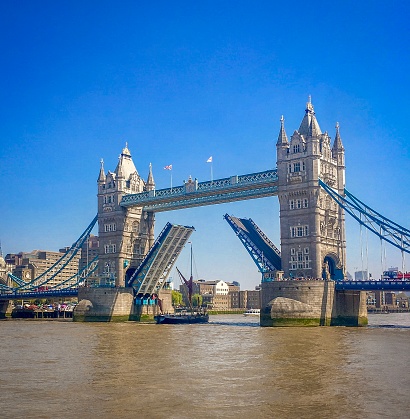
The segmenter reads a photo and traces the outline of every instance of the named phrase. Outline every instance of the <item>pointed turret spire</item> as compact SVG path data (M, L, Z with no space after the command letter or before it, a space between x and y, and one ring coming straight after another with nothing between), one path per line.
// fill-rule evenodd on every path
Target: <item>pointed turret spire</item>
M154 190L155 188L155 183L152 172L152 165L150 162L149 167L149 172L146 184L146 189L147 191Z
M336 133L334 142L333 146L333 150L336 151L344 151L344 149L340 135L340 134L339 130L340 126L338 121L336 124Z
M119 178L123 178L124 176L124 174L122 168L122 158L123 154L121 154L120 156L119 154L118 161L119 159L115 172L117 180Z
M100 164L101 164L100 169L98 180L98 182L105 182L106 176L105 177L104 166L104 162L102 158L101 157Z
M281 121L281 126L276 146L288 146L289 144L284 125L284 118L282 114L280 121Z
M306 138L314 136L317 136L322 134L321 130L316 118L313 105L311 101L311 96L309 95L307 104L306 105L305 114L303 119L300 125L298 132Z
M123 148L122 152L119 157L119 160L117 166L115 170L115 173L117 177L122 177L128 180L130 175L134 173L138 173L136 169L132 159L131 154L128 148L128 144L126 141L125 148Z

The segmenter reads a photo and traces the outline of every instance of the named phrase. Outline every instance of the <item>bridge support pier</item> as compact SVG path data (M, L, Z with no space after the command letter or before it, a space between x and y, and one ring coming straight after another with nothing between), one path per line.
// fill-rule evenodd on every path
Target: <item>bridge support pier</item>
M7 314L11 315L12 308L12 304L10 300L0 300L0 319L5 319Z
M322 280L291 280L289 281L275 281L262 283L261 292L261 311L260 324L265 327L286 326L331 326L335 325L354 326L360 326L367 325L367 311L364 292L356 291L335 291L335 282Z
M80 288L78 296L79 302L74 311L73 316L73 321L82 322L111 322L134 321L154 322L154 315L160 314L158 305L136 305L134 300L133 289L128 287L102 288L85 288ZM170 311L171 303L171 291L167 290L162 290L159 296L163 302L164 310Z
M339 290L335 292L334 312L332 318L332 325L339 326L364 326L368 324L366 300L366 291Z

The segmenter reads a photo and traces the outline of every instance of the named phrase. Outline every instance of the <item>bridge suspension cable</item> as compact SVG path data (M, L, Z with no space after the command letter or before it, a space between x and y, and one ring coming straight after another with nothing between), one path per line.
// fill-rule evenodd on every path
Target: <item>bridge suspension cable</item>
M78 272L79 273L72 276L64 281L50 287L49 290L62 290L80 286L84 284L85 280L97 269L98 265L98 255Z
M25 291L33 290L45 285L50 282L53 281L70 262L82 247L85 241L91 232L97 221L97 215L76 241L67 251L63 256L44 272L29 282L26 282L9 273L9 277L18 284L18 287L14 288L14 290L27 290ZM75 274L71 279L78 276Z
M363 226L379 237L381 239L391 244L405 253L410 253L410 230L394 222L376 211L358 199L346 189L344 189L344 196L341 195L321 180L319 178L319 184L340 206Z

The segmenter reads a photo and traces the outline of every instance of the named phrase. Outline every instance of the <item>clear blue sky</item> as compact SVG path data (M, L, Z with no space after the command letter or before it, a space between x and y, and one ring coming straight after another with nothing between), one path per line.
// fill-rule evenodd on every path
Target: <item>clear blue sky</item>
M0 5L1 86L0 91L0 187L0 236L3 253L41 249L54 250L72 244L97 212L96 183L101 157L107 170L115 170L118 156L127 141L139 173L145 178L151 161L157 188L169 187L169 172L162 167L172 163L174 186L191 176L203 181L210 179L210 165L205 162L212 154L214 178L265 170L276 166L276 142L282 113L288 135L298 128L303 117L307 97L311 95L320 126L333 137L337 120L346 152L346 187L362 200L400 224L410 228L408 205L410 201L409 174L410 167L409 118L409 1L404 1L201 1L45 1L1 0ZM244 288L253 288L261 279L256 267L222 216L226 213L253 219L275 243L279 246L279 219L277 197L157 214L157 235L167 221L196 226L193 238L198 275L206 279L238 280ZM347 221L348 270L361 269L359 229L353 222ZM380 244L369 237L369 270L375 275L380 273ZM399 251L389 250L387 265L402 266Z

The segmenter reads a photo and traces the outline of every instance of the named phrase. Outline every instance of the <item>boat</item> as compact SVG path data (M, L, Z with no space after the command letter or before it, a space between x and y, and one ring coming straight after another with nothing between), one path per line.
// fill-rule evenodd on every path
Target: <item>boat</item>
M192 264L192 242L191 244L190 261L191 266L191 270L190 279L186 280L182 274L176 266L176 269L181 279L185 284L188 290L188 294L189 310L180 311L174 314L160 314L154 317L157 324L187 324L204 323L208 323L209 319L209 316L205 309L197 308L199 309L194 310L192 302L193 283Z
M169 314L161 314L156 316L156 320L157 324L187 324L204 323L208 323L209 319L209 315L207 313L195 312L188 312L184 313L180 312L181 313Z
M244 316L260 316L260 309L248 309L245 313L244 311Z

